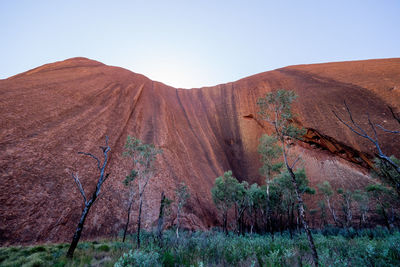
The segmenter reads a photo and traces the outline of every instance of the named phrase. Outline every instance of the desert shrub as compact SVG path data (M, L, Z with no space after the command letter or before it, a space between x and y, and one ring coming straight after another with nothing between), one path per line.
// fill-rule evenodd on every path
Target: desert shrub
M166 250L162 255L161 258L162 266L169 267L174 267L176 263L174 255L172 254L170 250Z
M27 262L21 266L24 267L40 267L45 265L45 259L46 254L39 252L40 253L35 253L31 255L26 258Z
M46 248L43 246L35 246L29 249L30 254L31 253L42 252L46 251Z
M106 252L110 251L110 247L106 244L101 244L96 246L95 245L95 249L97 249L97 250Z
M148 232L143 232L142 246L140 250L130 250L135 239L130 239L125 243L108 240L97 242L82 242L73 259L66 259L65 254L68 247L60 245L46 245L31 247L6 247L0 248L0 266L56 266L60 267L101 265L111 266L116 262L116 266L301 266L312 266L312 254L307 245L307 239L304 232L297 233L292 240L288 233L276 234L273 240L270 234L263 235L251 234L240 236L230 233L226 236L223 232L203 231L190 232L182 230L178 241L173 230L164 231L163 243L160 247L155 234ZM386 228L379 227L372 229L341 231L334 228L314 232L315 242L320 258L321 266L400 266L400 232L394 231L392 235ZM337 231L337 235L332 234Z
M128 253L124 253L124 255L115 263L115 267L133 266L144 267L161 266L160 259L160 255L156 252L148 252L140 250L136 250L134 251L130 250Z

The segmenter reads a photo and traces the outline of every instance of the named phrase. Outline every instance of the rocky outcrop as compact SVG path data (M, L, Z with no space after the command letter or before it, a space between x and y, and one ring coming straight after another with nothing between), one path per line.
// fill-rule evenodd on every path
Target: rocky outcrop
M77 154L78 150L100 155L98 146L103 144L107 134L110 138L111 154L108 170L110 177L103 186L100 197L91 210L83 232L84 238L116 235L123 227L127 205L127 194L122 182L132 167L131 162L122 156L123 148L127 135L134 135L148 143L154 143L165 151L157 160L158 171L149 185L144 204L144 226L151 228L158 215L160 191L164 190L168 198L173 198L176 185L184 180L191 194L183 221L188 229L210 227L217 224L219 216L212 203L210 191L216 177L231 169L240 180L263 183L258 171L259 165L257 151L258 140L262 133L271 132L270 128L257 118L256 100L267 92L281 88L294 90L299 96L294 108L298 116L298 123L308 129L305 143L295 144L294 151L302 156L304 165L312 184L328 179L333 185L359 187L369 182L367 171L374 149L370 143L354 135L333 116L332 108L344 117L343 100L348 103L355 117L363 127L367 127L367 112L372 121L383 123L388 129L396 126L388 107L393 107L397 112L400 108L400 91L395 89L400 86L400 59L391 59L293 66L259 74L231 83L191 90L176 89L121 68L113 67L84 58L75 58L49 64L0 81L0 150L0 244L70 241L82 207L81 196L72 179L71 172L78 172L86 192L94 190L96 178L95 163L89 158ZM379 137L383 148L389 154L399 155L400 144L394 135L380 133ZM316 203L312 198L307 200L311 207Z

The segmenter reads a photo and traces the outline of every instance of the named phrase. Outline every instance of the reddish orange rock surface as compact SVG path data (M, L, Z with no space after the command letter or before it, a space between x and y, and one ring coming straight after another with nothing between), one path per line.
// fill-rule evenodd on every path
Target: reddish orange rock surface
M267 92L281 88L294 90L299 96L294 108L298 115L298 123L307 128L306 142L295 145L293 151L302 155L303 163L312 185L327 179L336 186L356 188L368 183L370 179L366 169L374 151L371 144L353 134L334 117L332 108L344 117L343 100L347 102L362 127L367 127L367 112L373 121L381 123L388 128L397 127L389 112L388 104L398 113L400 106L400 59L389 59L292 66L259 74L231 83L191 90L176 89L121 68L108 66L85 58L74 58L60 62L52 63L0 81L0 204L0 244L70 241L82 210L82 198L71 177L71 172L78 173L88 195L94 189L97 176L94 160L76 153L82 151L101 156L99 146L104 144L105 136L110 136L111 155L107 171L112 174L102 187L101 195L90 212L83 233L84 238L118 235L125 221L127 202L126 190L122 182L132 166L129 160L121 156L127 135L132 135L162 148L164 152L157 160L158 171L148 186L144 206L144 226L151 229L158 215L160 191L164 190L169 198L173 199L176 185L183 180L188 186L191 196L182 221L187 228L202 229L218 224L219 217L212 202L210 190L216 177L231 169L240 180L263 183L258 173L259 164L257 152L258 140L262 133L270 131L269 127L257 118L256 100ZM400 155L400 143L393 134L379 134L382 146L388 154ZM313 208L318 195L306 200Z

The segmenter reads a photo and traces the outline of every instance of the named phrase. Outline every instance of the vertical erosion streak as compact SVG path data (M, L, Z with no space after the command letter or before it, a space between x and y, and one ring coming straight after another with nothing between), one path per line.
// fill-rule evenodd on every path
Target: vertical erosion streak
M154 129L156 128L154 125L154 113L157 117L157 115L161 116L161 113L159 109L159 105L158 103L154 103L153 111L151 115L146 121L146 125L145 129L147 129L147 131L143 138L143 141L146 143L154 143ZM152 81L151 84L151 91L153 95L154 93L154 81ZM153 100L156 102L159 98Z
M134 97L132 102L133 102L132 106L131 107L131 111L129 115L124 123L124 125L115 143L118 144L123 135L126 133L129 122L131 120L132 116L133 115L143 91L144 85L143 83L139 88L138 91ZM130 87L126 88L129 89L129 88Z
M212 161L208 155L205 147L201 140L194 129L193 128L190 122L189 118L181 101L180 97L178 93L178 90L176 90L176 95L179 105L183 112L184 116L191 131L193 135L197 140L197 141L201 147L201 149L203 153L203 155L206 159L208 163L208 164L214 173L214 174L218 176L218 171L215 167Z
M223 111L219 113L224 115L220 123L222 129L224 130L223 135L223 142L224 152L228 161L229 167L233 172L235 176L241 181L246 180L248 172L245 165L243 161L244 152L242 139L240 131L236 101L234 93L234 86L232 82L231 86L231 90L230 101L227 101L228 98L227 89L224 87L221 88L222 96L222 105Z

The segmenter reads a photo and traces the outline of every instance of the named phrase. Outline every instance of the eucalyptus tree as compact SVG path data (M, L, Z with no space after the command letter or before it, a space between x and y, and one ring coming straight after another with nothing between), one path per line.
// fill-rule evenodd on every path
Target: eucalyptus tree
M265 176L266 188L266 203L265 208L266 208L265 212L267 219L267 228L272 232L271 221L271 216L270 193L270 184L275 174L279 173L283 166L282 162L275 162L280 157L282 153L282 149L277 144L277 139L273 136L265 134L260 138L260 143L258 147L258 153L260 154L262 166L259 171L261 175Z
M137 224L137 248L140 248L140 233L141 229L142 209L144 194L146 188L150 180L153 176L155 171L154 165L157 155L162 153L162 150L157 148L152 144L144 144L141 140L134 137L128 136L125 146L125 150L123 155L131 158L133 163L136 174L137 188L137 195L139 203L138 215Z
M177 222L176 227L176 233L177 239L179 239L180 215L181 212L187 201L190 196L190 194L188 191L187 187L184 182L182 182L177 186L176 190L176 194L177 210L177 214L176 218Z
M393 227L394 217L394 212L392 203L394 202L395 196L393 189L380 184L373 184L366 187L366 191L371 199L375 201L375 211L383 216L386 225L389 230L392 231L394 226Z
M243 223L244 215L246 210L249 206L250 198L248 190L249 186L247 182L243 180L240 184L235 178L235 188L233 196L234 205L236 210L236 228L237 234L243 234L244 232L244 227Z
M396 169L392 166L388 164L383 160L379 158L375 158L374 163L374 169L372 170L373 176L377 176L382 182L394 189L397 195L397 202L399 202L400 198L400 173L398 173ZM389 158L396 164L400 166L400 160L393 156Z
M362 190L355 190L353 193L353 198L356 202L358 208L359 214L360 212L359 226L360 228L366 225L367 221L367 214L370 208L370 201L369 196L366 191Z
M264 187L260 187L258 184L254 183L249 187L247 191L248 195L248 209L247 209L251 224L250 232L253 233L254 228L257 233L258 229L259 231L258 216L260 210L262 215L266 205L266 191Z
M342 222L339 219L336 213L335 204L332 199L334 192L329 181L324 181L324 182L317 184L318 189L320 193L324 196L324 199L328 208L328 209L331 214L333 219L336 226L343 226Z
M228 235L227 228L228 212L232 207L234 203L233 197L236 189L237 182L236 178L232 176L232 171L227 171L221 176L216 178L214 186L211 190L213 202L214 202L218 210L222 211L223 227L223 231Z
M310 248L312 252L313 260L315 266L318 266L318 255L311 232L306 219L303 199L299 191L299 188L296 176L294 170L295 166L299 159L297 158L291 162L289 158L289 150L290 146L289 141L300 138L306 131L295 126L294 121L294 116L292 112L292 103L298 97L293 91L285 90L278 90L266 94L265 97L258 99L257 103L260 109L259 113L262 118L273 127L275 137L277 138L280 143L285 166L289 174L290 175L298 205L298 211L301 221L306 233Z
M84 203L84 207L82 211L80 219L69 248L67 252L67 257L72 258L75 250L78 244L84 225L86 219L90 209L98 197L100 193L101 187L106 180L109 176L109 173L106 174L105 171L108 161L108 154L111 150L111 149L108 143L108 136L106 136L105 146L99 146L102 151L104 159L102 163L99 158L94 155L90 153L82 152L77 153L88 156L95 160L99 174L97 182L95 189L90 198L88 198L80 181L78 174L71 174L83 198Z
M283 201L282 201L284 197L282 188L280 188L279 184L276 184L274 180L273 180L270 185L269 192L269 202L270 216L270 220L269 224L265 224L267 225L267 229L265 230L269 231L272 236L273 239L274 237L274 229L276 229L277 221L279 217L280 221L279 225L283 225L282 220L283 216L285 213L286 207L283 203Z
M325 227L327 224L326 206L326 205L324 200L320 200L319 202L318 200L318 206L320 211L321 227Z
M157 222L157 233L159 244L161 247L162 245L163 233L164 221L164 217L169 215L170 211L170 206L172 202L171 200L166 197L164 191L162 191L161 196L160 203L159 216Z
M128 201L127 218L126 223L124 229L123 238L122 242L125 242L127 231L129 226L131 211L132 206L134 199L134 184L133 186L134 181L137 176L137 172L134 170L132 170L130 174L127 176L123 182L124 185L129 188L129 197Z
M288 226L291 237L292 233L294 224L294 212L296 208L296 201L297 197L296 194L296 190L292 182L292 179L288 171L284 171L273 180L275 186L281 190L281 202L282 208L287 214L289 224ZM295 171L296 178L297 184L297 192L302 196L305 194L315 194L315 190L308 185L309 183L304 169L300 169Z
M351 225L353 215L352 210L353 197L353 193L352 191L348 189L338 188L337 191L341 198L341 203L342 209L344 216L344 224L345 228L349 228Z

